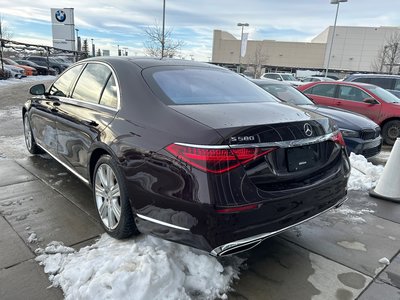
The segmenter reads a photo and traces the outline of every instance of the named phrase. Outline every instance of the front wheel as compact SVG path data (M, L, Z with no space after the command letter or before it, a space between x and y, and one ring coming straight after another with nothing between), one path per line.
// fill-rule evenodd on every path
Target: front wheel
M26 146L28 151L32 154L39 154L43 153L42 149L37 145L35 141L33 136L31 127L30 122L28 117L28 113L25 113L23 120L24 130L24 137Z
M400 137L400 120L393 120L388 122L383 126L382 131L383 138L385 143L389 145L393 145L397 138Z
M93 180L93 190L94 200L101 223L106 232L111 236L117 239L122 239L139 233L135 224L124 178L118 166L111 156L107 155L103 155L96 164Z

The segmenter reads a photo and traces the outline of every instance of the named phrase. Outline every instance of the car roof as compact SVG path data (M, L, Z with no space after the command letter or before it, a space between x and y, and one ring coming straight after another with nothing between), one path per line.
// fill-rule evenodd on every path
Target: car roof
M400 78L400 75L390 74L372 74L374 73L367 74L355 73L357 74L352 74L347 77L346 79L351 78L360 77L364 77L387 78Z
M88 62L92 61L103 62L111 64L116 64L130 62L135 64L144 69L145 68L160 66L185 66L202 67L213 68L222 70L227 71L227 69L207 63L179 59L163 58L163 59L151 57L130 57L128 56L124 57L112 56L114 57L108 56L110 57L98 57L88 58L79 62Z
M248 79L251 81L257 84L268 84L279 85L292 86L289 83L276 80L270 79Z
M343 85L354 86L358 87L367 88L376 87L376 85L365 83L357 82L339 81L321 81L317 82L311 82L301 86L298 88L306 88L321 84L332 84Z

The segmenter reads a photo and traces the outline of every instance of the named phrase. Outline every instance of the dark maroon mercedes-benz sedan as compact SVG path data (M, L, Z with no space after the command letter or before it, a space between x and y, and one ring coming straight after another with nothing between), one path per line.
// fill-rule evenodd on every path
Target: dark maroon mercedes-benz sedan
M329 119L309 111L279 103L268 93L244 78L226 69L203 63L168 59L107 57L88 59L72 65L47 90L40 84L32 87L30 92L34 95L22 108L26 144L30 153L46 152L92 188L94 201L101 223L108 234L116 238L125 238L139 232L152 234L162 238L202 249L216 256L227 255L249 249L267 238L341 204L346 198L346 188L350 167L342 136L335 124Z

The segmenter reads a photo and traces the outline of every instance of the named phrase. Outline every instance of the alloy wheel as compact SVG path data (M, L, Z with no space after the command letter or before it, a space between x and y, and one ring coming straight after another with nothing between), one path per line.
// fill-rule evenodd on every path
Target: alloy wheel
M32 149L32 134L30 125L27 114L25 114L24 119L24 132L25 142L28 149L28 150Z
M121 217L121 205L120 188L115 174L113 170L110 165L106 164L101 164L97 169L95 177L95 199L97 208L101 219L104 225L107 229L111 230L115 229L118 225L120 221Z

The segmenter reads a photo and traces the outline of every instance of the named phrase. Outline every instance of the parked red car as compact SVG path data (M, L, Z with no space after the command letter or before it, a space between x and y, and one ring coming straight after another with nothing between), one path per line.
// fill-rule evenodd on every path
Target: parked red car
M391 93L377 86L369 84L344 82L315 82L299 86L298 89L309 96L317 104L337 107L358 113L366 116L381 126L383 139L388 145L393 145L397 137L400 137L400 99Z

